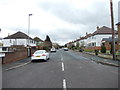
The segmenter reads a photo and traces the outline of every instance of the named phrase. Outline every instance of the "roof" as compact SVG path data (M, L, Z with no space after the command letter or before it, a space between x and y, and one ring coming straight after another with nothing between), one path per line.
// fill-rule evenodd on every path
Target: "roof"
M94 34L89 33L91 34L88 34L83 38L87 39L87 38L92 36Z
M28 35L25 34L25 33L18 31L17 33L10 35L9 36L4 38L5 39L28 39ZM29 39L32 39L30 36Z
M119 22L115 25L120 25L120 22Z
M45 42L38 37L36 37L35 36L34 41L41 42Z
M0 38L1 41L3 39L1 38Z
M108 27L104 26L100 28L93 33L93 35L97 35L106 34L112 34L112 29ZM117 31L115 29L115 34L117 34Z
M108 38L103 38L102 41L112 42L112 37ZM118 42L118 38L115 38L115 42Z

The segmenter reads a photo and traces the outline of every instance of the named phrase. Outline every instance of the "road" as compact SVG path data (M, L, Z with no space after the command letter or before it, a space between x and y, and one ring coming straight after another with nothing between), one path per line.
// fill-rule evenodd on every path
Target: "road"
M27 64L20 67L17 67L13 69L7 69L4 71L3 72L3 88L62 88L60 89L64 88L64 90L68 90L65 88L118 88L118 68L116 67L99 64L92 61L88 58L82 56L79 52L69 51L58 50L56 53L50 53L50 60L49 60L46 62L32 62ZM22 60L23 61L19 63L23 64L24 62L25 61L30 61L29 57L28 59ZM3 67L4 69L4 66Z

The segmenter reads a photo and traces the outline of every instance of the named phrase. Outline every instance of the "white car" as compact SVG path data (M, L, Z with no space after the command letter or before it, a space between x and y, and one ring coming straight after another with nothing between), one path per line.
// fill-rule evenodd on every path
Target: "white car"
M64 48L64 51L68 51L68 48Z
M51 48L50 52L51 51L52 52L56 52L56 49L55 48Z
M49 53L45 50L39 50L35 51L31 58L32 62L34 60L43 60L47 61L49 58Z

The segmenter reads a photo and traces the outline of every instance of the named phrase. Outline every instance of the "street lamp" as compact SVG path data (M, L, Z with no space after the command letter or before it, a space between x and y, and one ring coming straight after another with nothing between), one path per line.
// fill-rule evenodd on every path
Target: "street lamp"
M30 46L29 43L30 45L29 41L30 42L29 38L30 40L29 34L30 36L30 16L32 16L32 14L29 14L28 17L28 57L30 57L31 53Z

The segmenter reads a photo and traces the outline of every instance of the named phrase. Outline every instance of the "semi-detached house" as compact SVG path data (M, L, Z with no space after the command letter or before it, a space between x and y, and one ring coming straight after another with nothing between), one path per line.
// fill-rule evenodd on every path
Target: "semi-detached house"
M10 49L8 48L15 45L16 46L21 46L19 45L26 47L27 47L28 43L30 45L28 46L34 47L32 46L36 46L36 42L30 37L24 33L19 31L16 33L8 36L3 39L3 51L7 51L5 50Z
M79 42L81 47L82 44L83 45L87 48L90 49L100 49L102 43L102 39L104 38L108 38L112 37L112 29L108 27L104 26L99 28L97 25L97 30L95 32L88 34L86 34L86 36L80 38L80 39L70 43L74 43L72 44L77 45L75 43ZM115 33L116 35L114 36L118 37L117 34L119 32L115 31Z
M108 38L112 37L112 29L108 27L104 26L100 28L98 26L97 29L94 33L93 32L91 36L87 38L86 43L87 41L87 47L93 47L100 48L102 39L104 38ZM115 34L116 38L117 36L117 31L115 31L116 36Z

